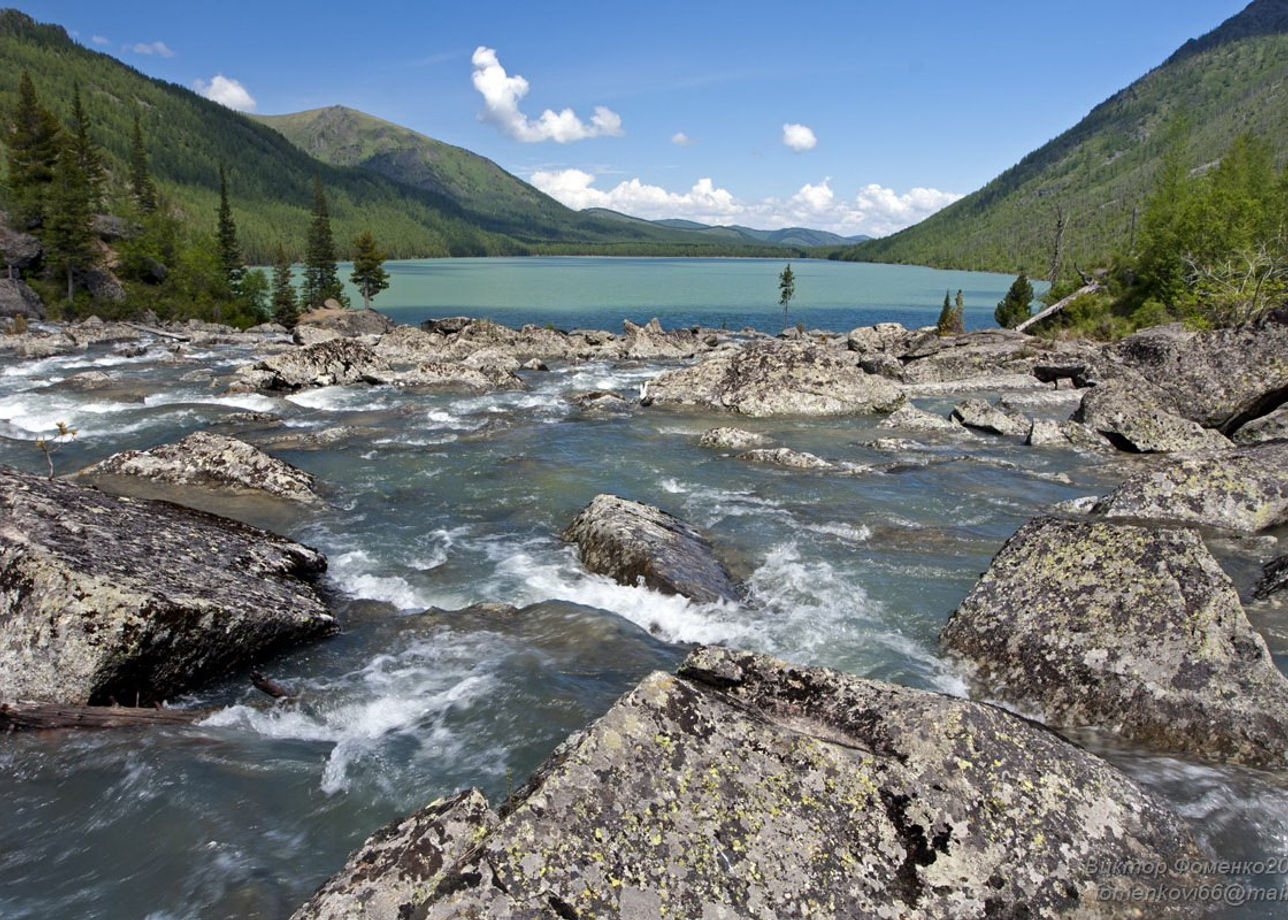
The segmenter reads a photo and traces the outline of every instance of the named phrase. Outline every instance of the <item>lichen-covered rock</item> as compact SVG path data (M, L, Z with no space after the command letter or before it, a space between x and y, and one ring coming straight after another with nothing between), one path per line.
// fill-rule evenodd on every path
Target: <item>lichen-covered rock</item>
M1263 568L1263 574L1254 588L1253 597L1263 599L1288 590L1288 554L1269 561Z
M677 594L701 602L738 601L737 593L726 571L703 536L689 524L652 506L600 493L582 510L563 533L564 539L578 543L582 563L592 572L609 576L621 584L634 585L641 581L647 586L669 594Z
M1277 409L1265 415L1247 422L1234 431L1231 439L1238 444L1250 444L1281 439L1288 439L1288 402Z
M987 402L981 399L968 399L954 407L950 417L965 427L1003 436L1022 437L1028 434L1032 421L1022 414Z
M772 443L772 439L765 435L734 427L715 427L704 432L699 439L699 445L707 448L733 450L745 450L750 448L767 446Z
M568 397L569 402L581 409L596 413L613 412L627 412L632 408L632 404L616 392L604 390L594 390L575 394Z
M301 326L331 331L346 337L369 335L381 335L390 331L395 327L394 321L387 316L371 309L349 309L338 306L326 306L303 313L298 319L297 332Z
M801 470L826 471L837 469L837 464L819 457L813 454L784 447L777 448L759 448L746 451L737 455L736 459L752 462Z
M928 412L910 404L907 404L896 409L879 424L881 428L897 428L915 431L960 431L960 426L949 419Z
M315 483L311 475L236 438L198 430L173 444L164 444L145 450L129 450L118 453L82 471L81 476L112 475L138 477L152 481L265 494L305 503L322 501L314 490Z
M786 415L828 416L892 411L905 401L895 384L882 377L869 374L846 362L837 351L811 342L757 341L736 349L716 352L695 365L662 374L647 384L645 400L661 405L684 405L734 412L754 417Z
M1204 428L1199 424L1165 409L1135 381L1113 379L1088 389L1071 420L1083 424L1102 435L1120 450L1144 453L1219 449L1230 446L1231 442L1217 431Z
M1250 533L1288 523L1288 440L1172 460L1132 476L1098 502L1094 511L1110 517L1128 517L1202 524Z
M1107 448L1111 446L1108 440L1095 431L1080 423L1066 420L1059 422L1048 419L1037 419L1032 422L1024 443L1029 446L1071 446L1088 449L1097 448Z
M341 338L299 348L269 357L250 368L240 369L238 373L254 388L267 390L290 391L304 388L377 381L392 376L392 371L387 362L366 345L351 339Z
M503 818L480 813L471 794L437 806L408 831L382 831L294 920L332 920L366 894L370 920L470 918L542 918L754 920L805 917L965 920L980 918L1141 916L1135 907L1098 901L1098 889L1113 892L1140 882L1129 875L1131 864L1165 867L1158 884L1194 883L1169 869L1199 856L1185 823L1114 768L1056 735L994 707L725 649L703 648L692 653L676 675L652 673L584 733L567 741L513 800ZM1192 907L1149 904L1150 917L1184 916ZM400 839L408 842L408 859L399 863L391 850ZM439 828L451 818L453 834Z
M521 379L511 371L491 365L475 367L460 363L426 361L409 370L401 371L377 371L369 374L370 382L419 389L458 389L476 393L490 392L496 390L523 389L524 385Z
M657 318L652 318L647 324L640 326L628 320L624 321L623 356L630 359L659 359L691 357L699 351L707 351L714 342L706 343L705 338L691 329L664 330Z
M1024 525L997 554L989 569L947 623L940 638L945 651L973 664L977 691L1042 711L1055 725L1104 727L1141 744L1208 758L1271 768L1288 766L1288 680L1274 666L1263 640L1248 622L1232 584L1193 529L1152 528L1095 520L1069 521L1044 516Z
M1001 377L1029 377L1029 386L1039 383L1031 376L1035 366L1074 359L1087 352L1086 347L1070 343L1049 343L1011 330L992 329L975 331L953 336L941 336L932 331L913 338L896 356L903 366L903 380L911 385Z
M37 477L0 466L0 700L26 699L71 704L158 702L290 644L335 633L337 626L310 582L325 569L325 557L310 548L253 527L167 503L111 497L91 487Z

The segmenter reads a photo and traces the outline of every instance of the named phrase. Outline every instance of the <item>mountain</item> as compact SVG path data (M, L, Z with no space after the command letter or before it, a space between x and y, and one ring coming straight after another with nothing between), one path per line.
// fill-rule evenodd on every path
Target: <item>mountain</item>
M827 231L796 227L792 227L775 230L761 230L739 225L709 225L685 219L669 219L647 220L604 208L585 209L582 214L593 215L616 220L696 232L713 239L740 240L752 244L758 243L805 248L842 245L864 241L872 238L866 235L844 236Z
M914 226L893 235L832 253L833 258L1012 272L1021 267L1045 278L1052 253L1058 207L1065 216L1064 251L1067 260L1092 265L1131 245L1135 214L1148 194L1167 145L1168 129L1182 115L1188 127L1185 156L1195 168L1215 162L1238 133L1252 131L1270 143L1282 164L1288 152L1288 0L1257 0L1211 32L1186 43L1163 63L1099 105L1073 127L1035 151L977 191Z

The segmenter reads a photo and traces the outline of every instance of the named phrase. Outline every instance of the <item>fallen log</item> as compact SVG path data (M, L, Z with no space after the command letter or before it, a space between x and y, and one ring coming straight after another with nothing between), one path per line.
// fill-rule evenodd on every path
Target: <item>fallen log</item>
M124 326L154 335L182 342L187 342L191 340L189 336L160 329L155 327L137 323L129 322L122 322Z
M293 695L290 690L280 683L258 671L251 671L250 675L253 686L275 699L292 699Z
M64 729L106 729L139 726L161 726L190 724L208 716L214 710L204 709L168 709L118 706L82 706L19 701L15 703L0 703L0 732L33 731Z
M1077 298L1087 294L1095 293L1103 289L1103 285L1093 280L1059 301L1022 322L1015 327L1015 331L1022 332L1040 321L1061 311L1070 303Z

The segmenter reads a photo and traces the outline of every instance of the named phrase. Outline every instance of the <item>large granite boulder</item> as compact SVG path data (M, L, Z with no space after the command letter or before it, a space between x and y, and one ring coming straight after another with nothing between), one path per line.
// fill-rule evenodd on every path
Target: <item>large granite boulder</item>
M585 507L564 531L563 538L578 544L581 560L588 570L611 577L619 583L632 586L642 581L646 586L668 594L677 594L699 602L738 601L738 596L728 574L703 536L689 524L652 506L601 493Z
M898 918L906 919L1137 917L1130 907L1100 899L1138 884L1132 866L1159 866L1161 885L1195 883L1171 870L1199 856L1185 823L1121 773L1051 732L994 707L730 650L703 647L689 656L677 675L652 673L583 733L568 740L498 814L473 790L448 798L376 834L292 920L494 918L770 920L789 917ZM1151 917L1184 916L1193 908L1150 904Z
M0 278L0 317L14 317L21 316L27 319L41 320L45 318L45 307L39 296L32 288L19 279Z
M786 415L829 416L893 411L906 400L892 381L865 372L842 359L842 353L811 342L755 341L741 348L718 351L695 365L665 373L648 382L644 398L652 404L690 406L734 412L755 417Z
M151 481L263 494L305 503L321 502L311 475L238 439L221 434L197 431L172 444L162 444L146 450L129 450L118 453L81 471L81 476L92 477L106 475L137 477Z
M297 332L300 326L330 331L342 336L351 337L369 335L382 335L394 329L395 325L394 321L386 315L370 309L348 309L337 305L314 309L304 313L298 319ZM327 304L335 304L332 300Z
M698 330L690 329L664 330L656 317L641 327L628 320L624 321L623 357L634 360L689 358L700 351L707 351L718 342L713 334L703 334Z
M241 386L234 385L233 389L258 389L272 391L291 391L304 388L378 381L393 374L389 364L366 345L352 339L338 338L271 356L250 367L238 369L238 382Z
M699 440L699 445L707 448L733 450L745 450L750 448L765 447L772 443L772 439L766 435L734 427L721 426L709 429L702 434Z
M310 581L325 569L325 557L310 548L253 527L167 503L111 497L91 487L37 477L0 466L0 700L26 699L71 704L152 704L286 646L333 633L338 628Z
M784 447L775 448L757 448L745 451L736 455L736 459L756 463L806 471L833 471L840 468L837 464L811 453Z
M1232 440L1238 444L1250 444L1281 439L1288 439L1288 402L1279 408L1239 427L1232 435Z
M1220 432L1208 429L1163 407L1155 398L1153 389L1139 380L1113 379L1089 388L1071 419L1099 433L1121 451L1147 453L1221 449L1232 445Z
M1261 445L1210 453L1169 461L1132 476L1098 502L1093 511L1111 517L1128 517L1202 524L1250 533L1288 523L1288 441L1276 441Z
M933 414L910 404L906 404L895 410L881 422L879 428L896 428L924 432L947 431L961 431L961 426L949 418Z
M482 393L503 389L523 389L524 385L521 379L511 371L494 365L472 366L454 362L425 361L408 370L372 373L370 377L372 382L417 389L446 389Z
M1025 524L998 553L987 572L948 621L940 638L945 651L972 664L977 691L1043 712L1052 723L1069 726L1101 726L1145 745L1207 758L1271 768L1288 767L1288 680L1277 670L1260 635L1249 624L1232 583L1192 528L1153 529L1120 523L1042 517Z
M896 356L903 366L902 380L911 384L923 384L970 380L974 378L1018 378L1030 376L1037 365L1072 360L1087 352L1085 346L1061 343L1052 344L1011 330L989 328L951 336L940 336L935 331L924 332L911 340Z
M1015 437L1026 437L1033 423L1028 417L1016 411L1003 406L990 403L983 399L973 398L964 401L955 406L951 413L951 419L965 427L975 430L997 435Z

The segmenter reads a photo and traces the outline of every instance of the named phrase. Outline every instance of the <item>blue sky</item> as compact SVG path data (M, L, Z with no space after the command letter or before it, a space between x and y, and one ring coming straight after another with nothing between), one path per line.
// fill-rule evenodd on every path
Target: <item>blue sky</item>
M311 2L104 2L100 0L19 0L16 5L38 19L62 24L84 44L114 55L150 75L199 89L237 107L274 114L333 104L346 104L486 156L575 207L606 206L652 218L675 217L766 227L800 224L843 232L881 234L906 226L983 183L1080 119L1089 109L1246 5L1240 0L1033 0L761 3L652 0L646 3Z

